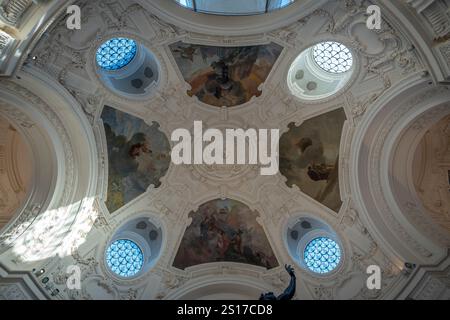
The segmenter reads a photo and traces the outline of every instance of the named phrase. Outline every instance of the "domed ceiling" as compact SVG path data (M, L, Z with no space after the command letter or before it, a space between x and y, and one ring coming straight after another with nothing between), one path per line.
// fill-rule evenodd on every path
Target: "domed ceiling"
M26 200L30 187L33 168L33 164L30 155L29 147L21 134L7 119L0 117L0 131L1 135L0 144L0 230L7 225L12 218L21 208Z
M427 131L420 143L415 154L413 166L414 183L417 193L423 204L434 219L446 230L450 230L450 199L447 195L450 188L450 115L442 119Z
M23 219L13 220L0 239L0 262L21 270L39 284L35 289L48 299L99 299L256 298L255 292L283 292L290 280L283 265L292 265L297 276L296 299L400 299L409 284L410 264L436 265L445 259L450 236L439 242L429 236L434 228L418 229L396 204L388 179L383 179L396 137L396 122L403 126L421 104L439 106L435 118L448 112L448 89L443 83L442 55L441 47L423 48L407 33L409 20L401 13L415 8L405 4L386 4L380 31L367 28L367 1L266 1L272 9L257 17L216 17L250 25L237 36L232 24L217 35L212 17L182 8L173 2L127 0L121 1L82 0L74 2L82 9L81 29L67 29L67 14L60 12L34 45L15 76L0 80L2 111L29 129L29 138L41 138L43 152L35 155L36 161L49 161L48 199L30 202ZM259 150L256 164L207 164L197 159L206 145L219 142L214 138L232 129L245 131L248 150ZM279 170L273 175L261 175L264 157L260 149L271 141L250 140L253 128L259 140L262 130L277 130L280 142L271 150ZM195 164L175 164L173 156L178 129L195 137L184 144ZM380 290L370 290L366 284L368 266L378 266L383 274ZM79 266L84 286L73 290L66 286L68 266ZM186 27L191 14L195 14L203 32ZM26 111L25 105L34 105L40 117ZM414 178L420 192L426 178ZM177 1L188 8L193 1ZM421 192L422 202L432 195ZM416 165L425 168L423 160L416 160ZM177 8L170 12L163 9L172 5ZM261 31L252 32L252 22ZM411 288L405 296L417 294ZM264 16L274 18L264 24ZM198 138L198 122L203 126Z

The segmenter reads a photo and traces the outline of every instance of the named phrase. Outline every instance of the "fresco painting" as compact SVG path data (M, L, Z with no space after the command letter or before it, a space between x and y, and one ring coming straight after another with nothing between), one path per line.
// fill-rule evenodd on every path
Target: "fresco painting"
M262 93L259 89L260 85L265 82L282 51L282 47L274 43L264 45L237 47L222 47L198 45L179 42L170 45L170 49L185 81L191 86L191 90L187 92L189 96L195 96L202 102L209 105L220 107L232 107L246 103L254 96L258 97Z
M243 203L230 199L217 199L201 205L197 211L190 214L192 222L186 230L174 261L174 267L181 269L196 265L223 261L249 264L271 269L279 265L262 227L257 221L258 214Z
M339 187L339 154L341 138L344 124L346 117L343 109L339 109L306 121L297 127L293 124L289 124L289 131L283 135L280 140L280 173L287 178L286 184L290 187L294 185L299 187L301 191L324 205L337 212L340 208L342 204Z
M146 192L147 188L152 185L157 188L161 185L160 179L165 175L168 170L171 161L170 154L170 145L168 140L164 133L159 130L159 124L155 122L150 125L146 124L143 120L105 105L101 116L104 126L106 136L108 155L108 191L106 205L109 211L113 212L131 201L140 195Z

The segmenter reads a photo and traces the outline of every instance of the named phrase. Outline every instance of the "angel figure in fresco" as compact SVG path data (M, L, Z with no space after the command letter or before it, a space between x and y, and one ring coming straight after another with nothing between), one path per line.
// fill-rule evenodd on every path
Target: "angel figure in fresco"
M297 166L301 168L307 168L307 176L313 181L326 181L327 185L316 198L319 202L323 201L329 194L333 192L334 187L338 180L338 170L339 156L337 156L336 161L331 164L327 163L327 159L325 158L323 145L316 132L309 137L304 137L299 140L296 145L298 149L299 155L297 162Z
M196 52L197 51L195 47L193 46L186 46L188 47L182 46L180 46L176 49L172 51L175 53L179 53L182 58L190 60L192 62L194 62L194 55Z
M299 156L297 165L302 168L308 167L308 176L314 181L328 180L328 178L334 167L326 164L326 160L324 156L324 150L322 142L318 139L308 137L304 137L299 140L296 144L297 149L298 147Z
M116 135L112 129L106 123L105 128L108 142L110 166L109 165L110 175L110 179L113 181L112 186L116 192L121 194L125 203L133 199L140 194L146 191L149 184L153 183L152 173L155 172L154 155L149 141L144 133L136 133L129 139L123 135Z
M113 149L110 156L111 158L111 163L116 173L120 174L124 177L134 173L145 171L146 170L142 166L144 162L148 163L152 161L151 156L152 152L149 141L143 133L135 133L129 141L123 136L116 136L115 139L119 145ZM143 157L146 161L141 161Z

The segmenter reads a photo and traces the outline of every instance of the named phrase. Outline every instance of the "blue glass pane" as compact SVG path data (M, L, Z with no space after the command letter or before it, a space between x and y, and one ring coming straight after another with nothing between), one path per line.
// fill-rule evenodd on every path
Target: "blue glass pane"
M306 247L304 251L304 260L308 268L312 271L316 273L323 274L328 273L334 270L339 265L341 258L341 251L339 245L334 241L328 238L324 237L320 237L311 241Z
M108 70L117 70L129 64L133 59L136 55L137 51L137 45L135 41L131 39L125 38L112 38L101 45L98 49L96 55L97 64L102 68Z
M136 243L130 240L121 239L115 241L110 245L106 251L106 260L107 264L111 271L120 276L125 277L131 277L137 274L142 268L144 259L142 251Z
M271 11L278 10L291 4L296 0L244 0L246 1L238 0L175 0L178 4L195 11L205 13L223 15L248 15L263 14Z

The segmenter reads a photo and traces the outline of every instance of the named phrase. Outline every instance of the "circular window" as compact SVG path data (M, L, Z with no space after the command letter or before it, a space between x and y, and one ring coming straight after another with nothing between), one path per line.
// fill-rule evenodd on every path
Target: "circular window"
M329 99L347 87L350 81L355 79L355 71L357 71L357 57L354 57L350 49L341 43L330 41L326 41L315 45L304 50L293 62L288 72L287 83L292 94L304 101L318 101L324 99Z
M143 42L125 37L116 37L104 42L93 50L93 62L96 66L95 71L99 76L100 79L107 88L124 97L134 99L147 99L149 95L153 94L160 81L160 64L154 53L147 48Z
M109 272L109 276L118 276L121 280L128 279L140 276L144 274L154 267L160 257L162 251L163 239L163 232L162 227L158 220L151 216L144 216L128 221L115 231L104 252L104 266Z
M106 251L106 261L108 266L111 271L118 275L122 277L130 277L134 276L141 271L143 266L144 258L142 251L138 245L133 241L124 239L120 239L115 241L110 245Z
M312 271L316 273L323 274L328 273L336 269L340 262L341 256L341 251L339 246L336 242L329 238L323 237L319 237L309 242L304 251L304 260L307 267Z
M136 55L137 51L137 45L135 41L131 39L125 38L113 38L103 43L98 49L96 54L96 58L98 66L106 70L112 71L120 69L126 66L133 60Z
M268 13L285 7L295 2L295 0L255 0L251 1L233 0L213 0L215 1L207 0L174 0L179 4L196 12L220 15L229 15L233 16L240 15L252 15Z
M323 221L312 217L301 216L292 218L288 221L285 236L285 242L289 253L298 266L309 272L314 276L326 277L333 276L338 269L342 264L344 260L344 253L338 236L334 230L327 224Z
M313 49L313 54L314 60L324 71L336 74L344 73L348 71L352 68L353 62L353 57L349 49L344 45L340 43L336 42L329 41L317 44Z

